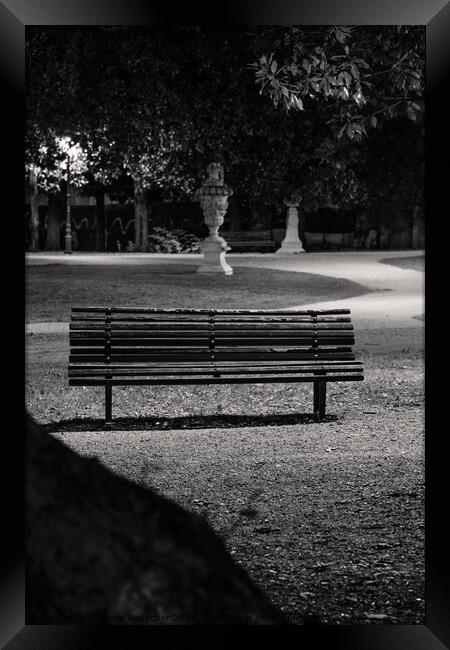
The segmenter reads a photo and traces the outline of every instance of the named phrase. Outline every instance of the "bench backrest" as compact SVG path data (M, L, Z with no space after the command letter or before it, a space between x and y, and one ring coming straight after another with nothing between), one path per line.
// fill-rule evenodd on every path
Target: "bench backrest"
M226 232L222 233L226 241L242 241L246 240L253 241L271 241L272 237L270 229L267 231L234 231Z
M273 360L354 360L354 355L350 346L354 344L354 335L349 309L312 311L274 310L198 310L104 307L73 307L70 328L70 363L121 363L206 361Z

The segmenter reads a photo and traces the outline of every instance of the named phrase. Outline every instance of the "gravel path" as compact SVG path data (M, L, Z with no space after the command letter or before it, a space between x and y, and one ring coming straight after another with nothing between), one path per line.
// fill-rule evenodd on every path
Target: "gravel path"
M57 437L83 455L96 456L115 473L152 488L186 508L204 516L224 540L229 551L278 607L295 623L302 624L309 615L320 624L371 623L423 623L424 601L423 572L423 463L421 426L417 426L418 407L399 420L394 431L391 422L398 414L391 412L377 417L377 431L373 430L363 412L337 421L273 426L167 430L58 433Z

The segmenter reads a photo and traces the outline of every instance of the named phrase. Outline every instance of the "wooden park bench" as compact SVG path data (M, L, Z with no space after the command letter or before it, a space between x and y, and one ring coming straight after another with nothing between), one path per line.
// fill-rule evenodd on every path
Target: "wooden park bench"
M326 383L332 381L353 381L364 380L362 362L356 361L352 348L354 336L349 309L316 311L155 309L149 308L91 307L73 307L70 329L69 386L105 386L105 428L112 428L112 387L117 386L147 385L314 382L314 415L318 421L325 415Z
M266 231L232 231L223 233L224 238L230 247L232 252L238 249L257 248L269 249L272 251L275 249L276 245L272 239L271 230Z

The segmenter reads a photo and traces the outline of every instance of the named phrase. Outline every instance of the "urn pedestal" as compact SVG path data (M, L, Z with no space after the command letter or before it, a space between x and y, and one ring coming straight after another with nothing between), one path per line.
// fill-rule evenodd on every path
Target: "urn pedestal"
M299 219L298 214L298 207L299 203L289 202L284 202L288 209L286 221L286 231L284 239L281 243L281 247L277 250L276 254L284 254L303 253L305 252L298 232Z
M204 257L204 263L197 269L197 273L223 273L226 275L233 275L233 269L226 261L225 256L228 249L224 250L216 241L211 241L206 238L201 246L201 250Z

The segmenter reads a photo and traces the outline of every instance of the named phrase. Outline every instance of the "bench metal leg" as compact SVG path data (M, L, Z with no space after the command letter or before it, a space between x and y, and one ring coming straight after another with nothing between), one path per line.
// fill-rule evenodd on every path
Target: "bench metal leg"
M318 381L314 381L314 419L318 422L320 418L319 411L319 386L320 382Z
M319 384L319 419L321 419L325 416L326 406L326 381L320 381Z
M112 429L112 387L110 384L106 384L105 387L105 429Z
M317 422L324 417L326 409L326 381L314 381L314 417Z

